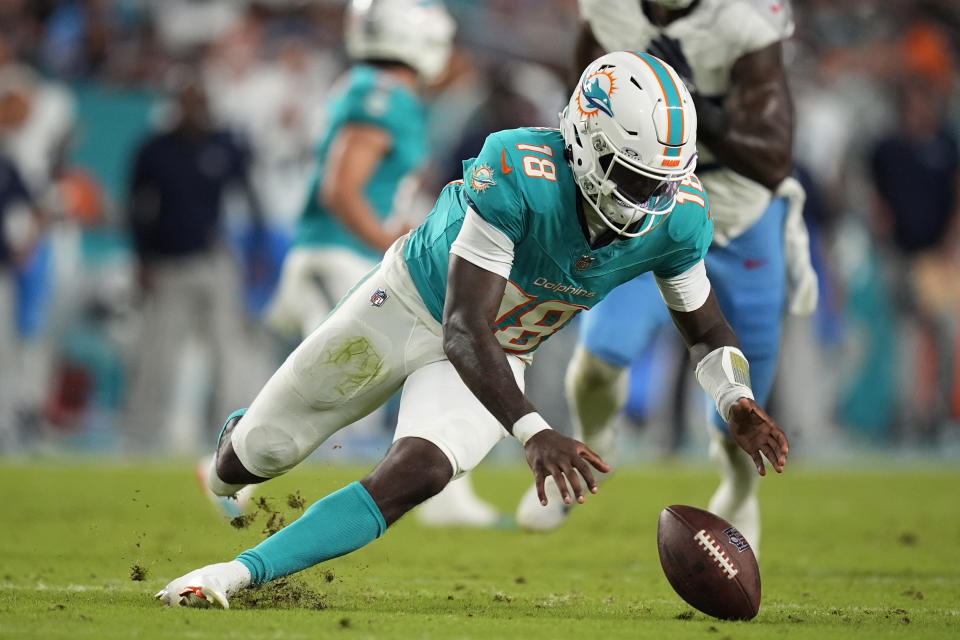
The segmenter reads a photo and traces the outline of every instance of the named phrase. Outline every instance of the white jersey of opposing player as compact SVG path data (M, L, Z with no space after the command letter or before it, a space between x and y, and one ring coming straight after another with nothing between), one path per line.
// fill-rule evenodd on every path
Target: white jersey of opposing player
M693 72L695 84L700 94L709 98L724 97L729 89L731 67L740 57L790 37L794 29L792 10L788 0L703 0L687 15L661 29L650 22L641 8L641 0L579 0L580 15L589 24L598 43L607 51L626 50L646 50L650 42L662 33L679 41ZM751 226L768 206L772 193L764 186L729 169L721 167L710 170L716 159L703 145L698 145L698 174L709 195L715 224L715 239L722 245Z

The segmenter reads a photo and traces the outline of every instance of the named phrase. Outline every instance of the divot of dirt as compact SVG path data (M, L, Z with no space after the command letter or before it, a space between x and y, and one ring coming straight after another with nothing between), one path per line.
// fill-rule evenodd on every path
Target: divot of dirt
M262 532L265 535L269 537L276 533L286 526L285 517L279 512L272 512Z
M269 583L261 587L242 590L231 598L231 608L236 607L246 609L298 609L321 610L328 608L321 594L308 587L301 581L289 578L282 578Z
M260 511L255 511L250 513L240 515L230 520L230 525L236 529L243 529L249 527L250 525L256 518Z
M288 507L295 509L302 510L305 508L305 501L298 490L294 493L292 493L287 496L287 503Z

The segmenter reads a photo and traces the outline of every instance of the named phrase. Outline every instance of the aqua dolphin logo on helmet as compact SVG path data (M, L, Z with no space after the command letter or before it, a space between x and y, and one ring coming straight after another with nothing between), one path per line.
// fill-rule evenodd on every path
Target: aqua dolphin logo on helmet
M577 97L577 104L581 115L588 118L601 112L613 118L613 108L610 96L616 91L616 84L613 70L608 67L602 67L584 77L580 85Z

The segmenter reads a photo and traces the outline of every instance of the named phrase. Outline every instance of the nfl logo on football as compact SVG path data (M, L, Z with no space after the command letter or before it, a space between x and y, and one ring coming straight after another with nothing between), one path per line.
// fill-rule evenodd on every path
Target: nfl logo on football
M729 543L736 547L740 553L747 549L749 545L746 540L736 528L731 526L724 530L723 533L727 535Z
M370 298L371 305L377 307L381 307L388 298L388 294L382 289L377 288Z

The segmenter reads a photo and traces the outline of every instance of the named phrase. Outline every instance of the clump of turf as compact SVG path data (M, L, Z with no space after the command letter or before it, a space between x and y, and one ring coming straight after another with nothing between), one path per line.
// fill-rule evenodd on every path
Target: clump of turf
M248 527L256 518L259 512L258 510L250 513L239 515L230 520L231 526L237 529L243 529Z
M300 494L299 490L295 491L297 492L287 495L287 505L291 508L300 510L304 510L306 504L304 498Z
M146 577L149 571L144 567L136 563L131 566L130 573L130 579L133 581L143 581Z
M299 609L322 610L328 608L321 594L309 588L303 582L289 578L282 578L257 588L245 589L234 595L230 601L231 607L250 609L256 608L263 609Z
M271 513L262 533L269 537L276 533L284 527L286 526L285 517L279 512L276 511Z

